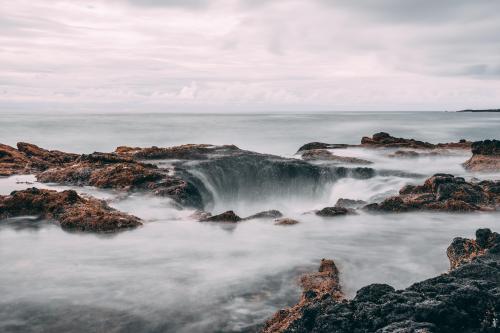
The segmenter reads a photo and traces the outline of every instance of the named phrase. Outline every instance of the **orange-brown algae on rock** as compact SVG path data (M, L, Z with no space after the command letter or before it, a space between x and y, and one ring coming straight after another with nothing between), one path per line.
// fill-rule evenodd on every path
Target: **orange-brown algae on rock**
M142 225L142 221L138 217L118 211L108 206L105 201L92 198L86 198L79 196L75 190L58 191L32 188L24 190L12 192L10 195L0 196L0 220L6 218L29 215L33 215L46 219L52 219L58 221L60 225L63 229L89 232L111 232L126 229L134 228Z
M303 308L311 304L320 299L324 299L328 298L337 301L342 301L344 297L339 280L339 272L333 260L326 259L322 259L318 272L303 275L300 279L300 284L303 289L303 293L299 302L291 308L282 309L276 312L274 316L265 323L262 333L267 333L282 332L286 331L293 322L301 317Z

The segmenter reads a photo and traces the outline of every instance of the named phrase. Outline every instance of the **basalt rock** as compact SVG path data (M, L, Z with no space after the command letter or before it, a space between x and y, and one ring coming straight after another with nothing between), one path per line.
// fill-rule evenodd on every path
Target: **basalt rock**
M335 207L354 208L358 208L367 204L367 202L362 200L356 200L343 198L339 198L336 203L335 206Z
M452 270L447 273L415 284L403 290L397 290L386 284L373 284L359 289L352 300L344 300L338 282L338 270L331 275L337 276L332 285L337 286L332 293L324 293L316 287L310 294L310 299L305 290L298 304L290 308L279 310L265 325L262 332L275 332L288 333L315 332L319 333L334 332L342 333L363 332L391 333L416 332L497 332L500 313L500 236L486 229L479 229L475 240L467 240L475 245L462 251L461 242L455 240L448 250ZM455 259L456 252L462 258L469 256L468 260ZM481 253L476 253L475 247L481 247Z
M68 190L60 192L49 190L44 190L35 188L31 188L20 191L15 191L6 196L0 196L0 219L19 216L32 215L38 216L44 219L50 219L57 220L63 229L96 232L110 232L125 229L135 228L143 224L141 220L134 216L120 212L108 206L104 201L93 198L84 198L80 196L73 190Z
M500 250L500 234L493 232L489 229L478 229L476 232L476 240L458 237L454 239L452 243L447 249L447 253L450 263L450 269L454 269L466 263L469 263L477 257L485 254L489 250L496 247L496 251Z
M462 165L468 170L479 172L500 172L500 140L485 140L472 143L472 150L473 156Z
M17 145L18 150L26 155L28 158L40 160L46 163L46 167L58 165L62 165L66 163L70 163L75 161L80 155L58 151L59 150L47 150L39 147L33 144L23 142L19 142Z
M458 142L444 143L433 144L428 142L421 141L413 139L400 138L394 137L389 134L385 132L380 132L375 134L371 137L363 137L361 140L361 147L386 148L401 148L424 149L469 149L471 146L471 142L462 139Z
M220 214L207 217L200 220L200 222L225 222L234 223L242 221L243 219L236 214L235 215L234 211L230 210Z
M122 155L133 157L135 159L143 160L154 159L168 159L191 160L200 160L207 159L211 155L239 150L239 148L233 145L216 146L207 144L187 144L173 147L157 147L155 146L147 148L129 147L121 146L116 149L115 153Z
M299 153L303 151L321 149L341 149L349 147L351 145L345 144L331 144L319 142L312 142L306 144L302 146L298 149L297 153Z
M376 203L365 206L366 209L376 211L384 211L401 212L415 210L433 210L463 212L482 210L496 210L500 205L500 181L495 181L467 182L461 177L457 177L447 174L436 174L425 181L423 185L418 186L410 185L405 186L399 191L399 195L386 199L380 203Z
M333 260L322 259L318 272L303 275L300 279L300 284L303 290L301 298L298 304L290 308L278 311L271 319L267 321L262 332L264 333L285 332L298 320L303 316L302 309L312 305L320 300L324 298L330 298L336 301L340 301L344 298L339 281L339 272Z
M111 153L93 153L81 155L74 163L67 164L61 167L55 167L45 171L37 175L37 180L41 182L48 182L68 185L87 186L94 186L100 188L108 188L126 190L146 190L156 195L169 197L184 205L202 208L202 200L200 195L196 188L190 183L178 177L169 174L167 170L161 169L152 164L141 163L134 160L128 156L122 156Z
M343 156L334 155L329 151L325 149L313 149L305 151L302 155L302 159L308 161L326 161L344 164L372 164L373 162L359 158Z
M349 214L354 214L353 210L348 208L340 207L334 206L336 207L326 207L322 209L315 212L316 215L323 217L328 217L343 216Z
M245 218L245 220L258 219L268 219L272 218L274 219L282 217L283 215L280 211L276 210L269 210L267 211L263 211L252 215Z

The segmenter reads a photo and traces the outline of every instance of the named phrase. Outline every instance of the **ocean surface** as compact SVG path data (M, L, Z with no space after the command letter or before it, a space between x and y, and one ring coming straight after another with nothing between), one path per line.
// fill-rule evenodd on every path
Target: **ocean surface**
M196 175L213 191L214 203L206 208L215 213L231 209L243 216L267 209L278 209L301 223L291 226L277 226L270 220L251 220L234 225L198 222L191 217L193 210L181 210L168 199L81 187L74 189L106 200L114 207L140 217L147 222L140 229L112 234L87 234L66 232L50 221L39 221L34 216L0 221L0 332L252 332L277 310L296 303L301 292L296 280L302 273L316 270L322 258L334 259L341 272L341 283L348 296L353 297L357 289L371 283L387 283L397 288L404 288L415 282L445 272L448 267L446 248L455 236L471 237L478 227L488 227L499 231L500 213L449 214L445 213L416 213L373 215L362 213L335 219L325 219L306 212L334 204L340 197L376 201L397 193L404 184L419 183L434 173L443 172L470 178L499 179L500 174L474 174L466 172L460 165L471 156L469 152L407 160L388 158L386 152L350 148L334 152L340 155L360 157L373 161L376 175L368 179L343 178L324 184L313 195L306 185L283 189L283 182L243 166L223 175L199 171ZM14 145L20 141L34 143L44 148L75 152L112 151L118 146L168 146L190 143L234 144L243 149L293 158L299 146L312 141L356 144L364 137L383 130L393 135L438 143L462 139L475 140L500 137L500 113L382 112L234 114L21 114L0 112L0 143ZM0 195L31 186L60 189L69 187L39 184L32 175L0 178ZM265 188L254 187L255 177L267 177Z

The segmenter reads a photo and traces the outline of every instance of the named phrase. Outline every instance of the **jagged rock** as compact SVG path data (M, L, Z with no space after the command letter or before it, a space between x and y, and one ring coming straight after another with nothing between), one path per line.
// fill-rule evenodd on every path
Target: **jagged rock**
M367 202L362 200L356 200L343 198L339 198L336 203L335 206L335 207L354 208L358 208L362 206L367 204Z
M60 192L49 190L43 190L35 188L31 188L21 191L15 191L7 196L0 196L0 219L19 216L30 215L35 215L45 219L53 219L58 221L63 229L67 229L83 231L102 232L109 232L124 229L129 229L142 225L141 220L134 216L120 212L108 206L104 201L93 198L84 198L80 196L73 190L68 190Z
M361 140L361 146L365 147L386 148L402 148L425 149L446 149L444 148L453 149L469 149L472 143L463 139L458 142L433 144L428 142L421 141L413 139L400 138L394 137L389 134L385 132L380 132L375 134L371 137L363 137Z
M305 307L323 298L331 298L338 301L344 298L339 281L339 272L333 260L322 259L318 272L303 275L300 279L300 285L304 289L299 303L292 307L287 309L283 309L277 312L271 319L267 321L262 332L267 333L282 332L288 329L289 326L302 315L301 310Z
M122 146L118 147L114 152L118 154L132 157L136 159L169 159L192 160L202 160L208 158L210 155L230 151L240 150L239 148L233 145L216 146L208 144L188 144L177 146L164 148L155 146L147 148L140 148L136 147L134 148Z
M20 174L29 173L29 160L24 154L20 152L16 149L8 145L0 144L0 176L9 176L15 174Z
M399 195L386 199L380 203L376 203L365 206L367 210L400 212L414 210L426 210L457 211L496 210L500 204L500 181L484 181L477 183L467 182L462 178L447 174L436 174L425 181L423 185L418 186L408 185L404 187L399 191Z
M274 218L274 219L282 217L283 215L280 211L276 210L267 210L269 211L265 211L254 214L245 218L245 220L258 219L267 219Z
M220 214L211 216L205 218L200 220L200 222L227 222L234 223L244 220L233 212L235 211L230 210Z
M455 238L447 250L447 255L450 262L450 269L454 269L466 263L470 262L475 258L484 254L489 249L493 248L496 244L500 244L500 234L493 232L489 229L478 229L476 232L476 240L467 239L459 237Z
M351 145L345 144L332 144L317 142L312 142L306 144L302 146L298 149L297 153L299 153L303 151L319 149L341 149L349 147Z
M483 141L477 141L472 144L472 150L473 156L462 165L469 171L482 172L500 172L500 140L485 140Z
M329 151L325 149L314 149L305 151L302 155L302 159L308 161L327 161L340 163L347 164L372 164L373 162L359 158L343 156L334 155Z
M178 177L174 176L168 174L168 170L163 170L152 164L141 163L134 160L129 157L110 153L95 153L82 155L73 163L67 164L61 167L55 167L47 170L37 175L37 180L41 182L59 183L59 184L83 186L94 186L100 188L110 188L126 190L145 190L159 196L167 196L184 205L202 208L202 202L201 196L194 185Z
M341 216L349 214L353 214L355 212L351 209L350 209L342 207L338 207L334 206L336 207L326 207L322 209L315 212L316 215L324 217L330 217Z
M294 219L288 218L277 218L279 219L275 219L275 225L292 225L297 224L300 222Z
M33 144L22 142L18 142L17 145L18 151L24 153L27 157L32 159L34 158L38 159L47 163L47 167L57 165L61 165L66 163L70 163L76 160L80 155L76 154L63 152L56 150L47 150L39 147Z
M338 287L333 294L311 292L312 300L304 293L298 304L290 308L279 310L265 325L262 332L279 332L284 333L310 332L323 333L336 332L341 333L364 332L390 333L417 332L498 332L498 319L500 315L500 236L485 228L477 231L476 241L467 240L477 245L482 244L482 253L476 255L475 250L461 250L459 240L454 242L448 251L452 268L450 272L415 284L403 290L396 290L387 284L373 284L359 289L354 299L346 300L342 299L342 290ZM461 260L456 264L455 253L466 253L473 254L474 258L466 261ZM338 279L334 285L339 287ZM333 276L339 276L336 270ZM458 255L461 259L467 256Z

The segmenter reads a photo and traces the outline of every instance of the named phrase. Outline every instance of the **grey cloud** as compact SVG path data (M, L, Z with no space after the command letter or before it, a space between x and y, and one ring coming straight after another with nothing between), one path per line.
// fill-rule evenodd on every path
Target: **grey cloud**
M179 7L196 8L205 7L209 5L210 1L208 0L124 0L133 5L139 6L162 7Z

